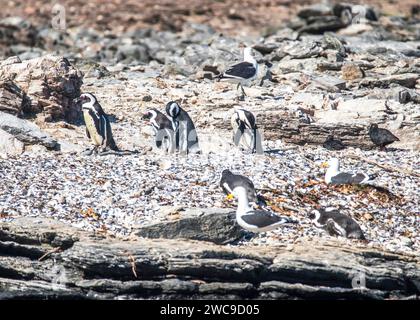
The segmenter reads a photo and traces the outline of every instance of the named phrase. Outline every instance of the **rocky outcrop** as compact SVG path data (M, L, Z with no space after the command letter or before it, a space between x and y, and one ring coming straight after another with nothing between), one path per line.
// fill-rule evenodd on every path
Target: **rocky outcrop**
M230 243L240 239L245 234L242 228L236 223L234 210L228 209L202 209L196 208L178 212L171 212L172 219L177 219L172 221L167 221L160 223L155 223L138 228L135 232L136 235L148 238L158 238L175 239L180 238L207 241L220 244Z
M46 121L64 119L71 121L78 119L79 115L79 108L72 100L79 96L83 77L82 73L72 66L67 59L59 56L51 55L46 55L39 58L23 61L16 57L9 58L0 64L0 78L10 80L18 89L9 84L7 92L18 93L23 92L27 98L27 102L22 109L22 98L14 102L9 101L4 108L11 110L13 114L18 114L22 111L25 113L38 113L42 112Z
M52 138L47 134L45 132L41 131L39 127L33 123L16 117L12 115L2 112L0 112L0 133L3 132L2 135L8 134L10 138L12 137L19 141L25 145L39 144L44 146L49 149L55 149L58 145L57 141ZM7 142L6 140L1 141L3 144ZM12 140L11 143L16 144Z
M14 83L10 80L0 80L0 111L9 113L15 115L21 115L25 106L28 101L25 96L21 89Z
M261 298L276 299L363 299L418 298L420 291L420 262L418 257L391 253L366 247L362 248L345 246L334 241L320 242L303 240L295 245L240 248L220 246L202 241L174 239L135 239L124 241L82 231L53 220L37 218L19 218L0 224L0 298L7 299L25 298L90 299L110 298L115 299L151 298L188 299L204 298L217 299Z

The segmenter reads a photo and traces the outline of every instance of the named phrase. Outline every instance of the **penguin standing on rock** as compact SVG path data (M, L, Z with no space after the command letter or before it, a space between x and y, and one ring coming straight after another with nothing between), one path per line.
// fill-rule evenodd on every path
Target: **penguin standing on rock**
M336 236L341 236L355 239L366 240L363 232L357 222L350 217L343 214L339 212L339 210L332 208L321 208L318 210L313 210L309 216L309 219L313 222L316 227L321 228L327 231L329 235Z
M193 153L200 153L199 149L198 138L196 130L194 124L192 120L186 111L182 109L178 103L174 101L172 101L166 104L166 114L170 117L175 135L176 147L177 150L184 154Z
M234 133L233 141L236 146L239 146L241 138L251 137L251 142L249 147L253 146L252 147L252 153L263 154L263 151L261 137L256 122L255 116L251 112L241 108L236 108L231 118L231 123Z
M112 134L110 122L107 116L98 102L96 98L93 94L89 93L83 93L76 102L82 102L82 107L83 115L86 127L86 133L87 137L91 140L94 145L94 150L100 149L100 153L109 150L115 151L119 151Z
M175 151L176 147L175 140L175 136L173 128L172 123L163 113L154 108L147 111L142 117L143 120L148 120L153 128L155 135L155 143L157 148L161 148L166 152L171 153Z

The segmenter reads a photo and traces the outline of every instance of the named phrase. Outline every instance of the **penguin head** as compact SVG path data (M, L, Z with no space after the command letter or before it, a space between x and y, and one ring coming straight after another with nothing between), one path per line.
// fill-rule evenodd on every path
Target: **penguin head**
M155 108L147 110L147 112L142 115L141 119L144 120L151 120L157 117L157 113L158 113L157 109L153 109Z
M174 118L178 117L179 114L181 109L178 103L174 101L170 101L172 102L167 103L166 108L166 112L170 117Z
M95 96L93 94L89 93L84 93L82 94L81 94L78 100L79 101L82 103L82 109L92 109L94 104L98 101L97 100Z
M222 177L229 176L227 175L232 175L232 172L228 169L224 169L222 172Z
M308 218L313 221L316 220L318 220L320 216L320 212L317 210L313 210L308 214Z

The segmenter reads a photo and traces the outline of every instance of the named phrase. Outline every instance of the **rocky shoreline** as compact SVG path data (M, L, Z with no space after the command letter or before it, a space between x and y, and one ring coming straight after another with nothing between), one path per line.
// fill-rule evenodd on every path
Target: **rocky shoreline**
M355 24L346 20L346 7L319 5L301 7L285 4L275 7L290 12L290 20L269 28L251 22L262 12L259 8L250 20L223 17L211 2L209 9L217 20L229 20L224 27L231 32L222 34L215 24L195 19L195 14L175 13L183 17L178 26L168 27L164 18L153 28L148 25L125 27L112 32L97 25L71 25L64 32L51 29L44 20L25 20L23 16L0 17L0 253L0 299L27 298L75 299L202 298L235 299L417 299L420 295L420 206L418 194L420 187L420 107L420 20L414 8L404 16L387 13L378 6L364 7L367 15ZM218 185L221 171L226 168L250 177L261 194L270 200L270 209L298 220L300 224L257 235L246 233L233 222L235 203L226 200ZM153 131L141 117L147 109L154 107L160 110L171 100L178 100L192 117L197 128L202 155L167 156L152 148ZM121 150L136 150L138 154L119 156L83 156L83 150L90 146L78 106L72 101L83 92L93 92L110 118L115 139ZM367 242L331 237L314 227L307 216L312 209L327 206L336 207L359 223L367 238ZM215 82L214 77L227 66L242 59L240 43L252 45L261 70L243 102L238 100L233 85ZM254 112L263 135L264 155L251 155L233 147L229 116L236 105ZM361 187L324 185L321 163L332 157L339 157L344 170L359 170L379 175L372 186ZM389 129L401 139L387 151L378 151L369 139L368 128L370 122ZM331 133L348 147L341 151L329 151L321 146ZM362 272L368 289L360 289L351 282ZM234 32L239 20L246 30L266 30L261 34ZM156 11L163 17L169 13L162 8Z

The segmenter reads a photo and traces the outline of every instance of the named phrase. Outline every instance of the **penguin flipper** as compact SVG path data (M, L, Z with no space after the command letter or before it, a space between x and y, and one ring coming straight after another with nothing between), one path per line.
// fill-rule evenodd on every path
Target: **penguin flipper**
M234 143L237 147L238 145L239 147L240 141L244 133L244 129L245 129L243 124L242 124L238 126L238 128L235 133L234 138Z
M91 138L88 128L86 127L85 131L86 129L86 135L88 139L92 139Z
M264 152L262 145L262 140L261 135L258 129L255 129L254 134L254 144L255 152L258 154L263 154Z

